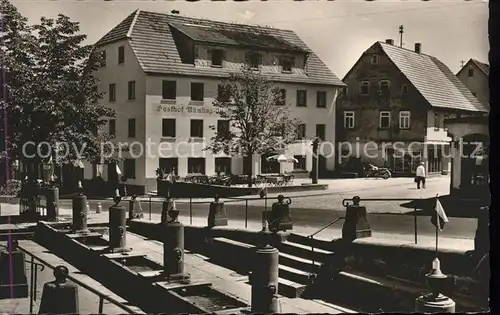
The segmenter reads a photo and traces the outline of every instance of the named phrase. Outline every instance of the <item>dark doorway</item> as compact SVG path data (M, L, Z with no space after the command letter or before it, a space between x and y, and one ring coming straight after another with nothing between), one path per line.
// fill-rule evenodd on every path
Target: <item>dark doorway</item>
M163 174L168 174L173 172L176 175L178 175L178 158L160 158L159 161L159 168L165 173Z
M262 154L261 157L261 173L264 174L275 174L280 173L280 163L276 160L275 159L268 161L267 158L271 156L276 155L276 153L270 153L268 154Z
M83 181L84 172L83 168L76 167L72 164L62 164L62 179L59 181L62 183L61 190L68 193L74 192L78 186L78 181Z
M118 174L116 171L116 163L108 163L107 168L107 178L108 182L112 183L116 183L119 181Z
M460 193L462 197L475 198L483 198L489 194L489 140L486 136L480 135L472 135L464 137L464 144L462 145L461 172Z

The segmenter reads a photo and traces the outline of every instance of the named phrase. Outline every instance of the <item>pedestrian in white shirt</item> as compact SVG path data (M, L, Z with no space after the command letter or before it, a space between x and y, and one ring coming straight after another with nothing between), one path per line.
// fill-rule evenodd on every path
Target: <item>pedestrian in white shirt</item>
M417 189L420 189L420 185L422 182L422 188L426 189L425 188L426 174L425 166L424 168L424 162L421 162L419 166L417 167L416 172L415 182L417 183Z

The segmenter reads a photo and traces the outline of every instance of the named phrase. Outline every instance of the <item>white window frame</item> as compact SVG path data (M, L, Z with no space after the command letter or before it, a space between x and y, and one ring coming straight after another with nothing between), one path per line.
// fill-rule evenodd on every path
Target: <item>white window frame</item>
M353 129L355 125L355 112L353 111L345 111L344 114L344 128L349 129ZM349 121L352 121L352 123L350 124L346 123ZM348 119L349 117L349 120Z
M370 81L364 80L365 81L360 81L359 86L359 94L362 95L369 95L370 93ZM362 88L363 86L367 86L368 88L368 92L367 94L363 94L362 92Z
M399 128L402 129L410 129L411 115L410 111L400 111L399 114ZM407 124L403 124L403 121L407 120Z
M380 111L379 116L379 128L382 129L388 129L390 128L391 120L391 112L389 111ZM387 127L383 127L381 123L382 123L382 118L384 117L388 117L389 119L389 125Z

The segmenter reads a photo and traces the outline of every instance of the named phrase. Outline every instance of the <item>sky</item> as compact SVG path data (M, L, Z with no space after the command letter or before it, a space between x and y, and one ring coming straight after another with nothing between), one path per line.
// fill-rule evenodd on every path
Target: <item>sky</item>
M404 25L403 46L412 50L416 42L422 43L422 52L436 57L443 62L456 74L461 67L461 60L466 61L471 58L488 63L489 46L487 33L488 13L488 2L481 0L464 1L460 0L433 0L429 1L409 0L388 0L366 1L355 0L319 1L310 0L295 2L288 0L232 2L225 1L215 2L204 0L197 2L156 0L116 0L112 1L94 0L10 0L31 23L37 23L42 16L55 17L60 13L67 15L73 20L80 22L81 32L87 35L88 44L95 42L136 9L168 13L174 9L180 11L181 15L248 24L266 25L295 31L301 38L341 80L364 51L377 41L392 39L399 45L399 26Z

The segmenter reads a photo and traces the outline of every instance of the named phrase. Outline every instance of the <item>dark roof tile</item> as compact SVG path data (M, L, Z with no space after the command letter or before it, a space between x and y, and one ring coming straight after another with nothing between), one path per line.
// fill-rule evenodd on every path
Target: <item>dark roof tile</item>
M106 34L98 41L97 40L96 46L99 46L110 43L127 38L128 33L133 23L134 18L139 10L136 10L128 16L125 19Z
M421 94L431 106L439 108L446 108L469 111L476 111L487 112L487 110L472 94L467 88L451 71L448 67L436 58L425 54L420 54L410 50L385 43L386 42L378 42L382 49L411 83Z
M172 74L194 76L226 77L232 72L237 70L203 67L195 67L191 64L182 63L170 29L171 25L182 30L189 37L199 40L204 36L216 39L220 41L224 40L239 43L244 42L244 45L255 44L256 38L238 36L234 33L245 34L262 34L262 39L272 44L273 48L287 46L287 50L310 52L305 72L294 74L270 73L265 75L269 76L271 80L282 82L343 86L345 85L307 46L293 31L256 26L221 22L153 12L138 11L134 20L134 14L129 15L126 19L102 38L97 44L102 45L118 38L125 38L128 31L127 26L131 28L129 42L139 62L146 73L159 74ZM199 31L203 26L219 30L219 32L208 33ZM190 27L182 24L191 24L195 25Z

